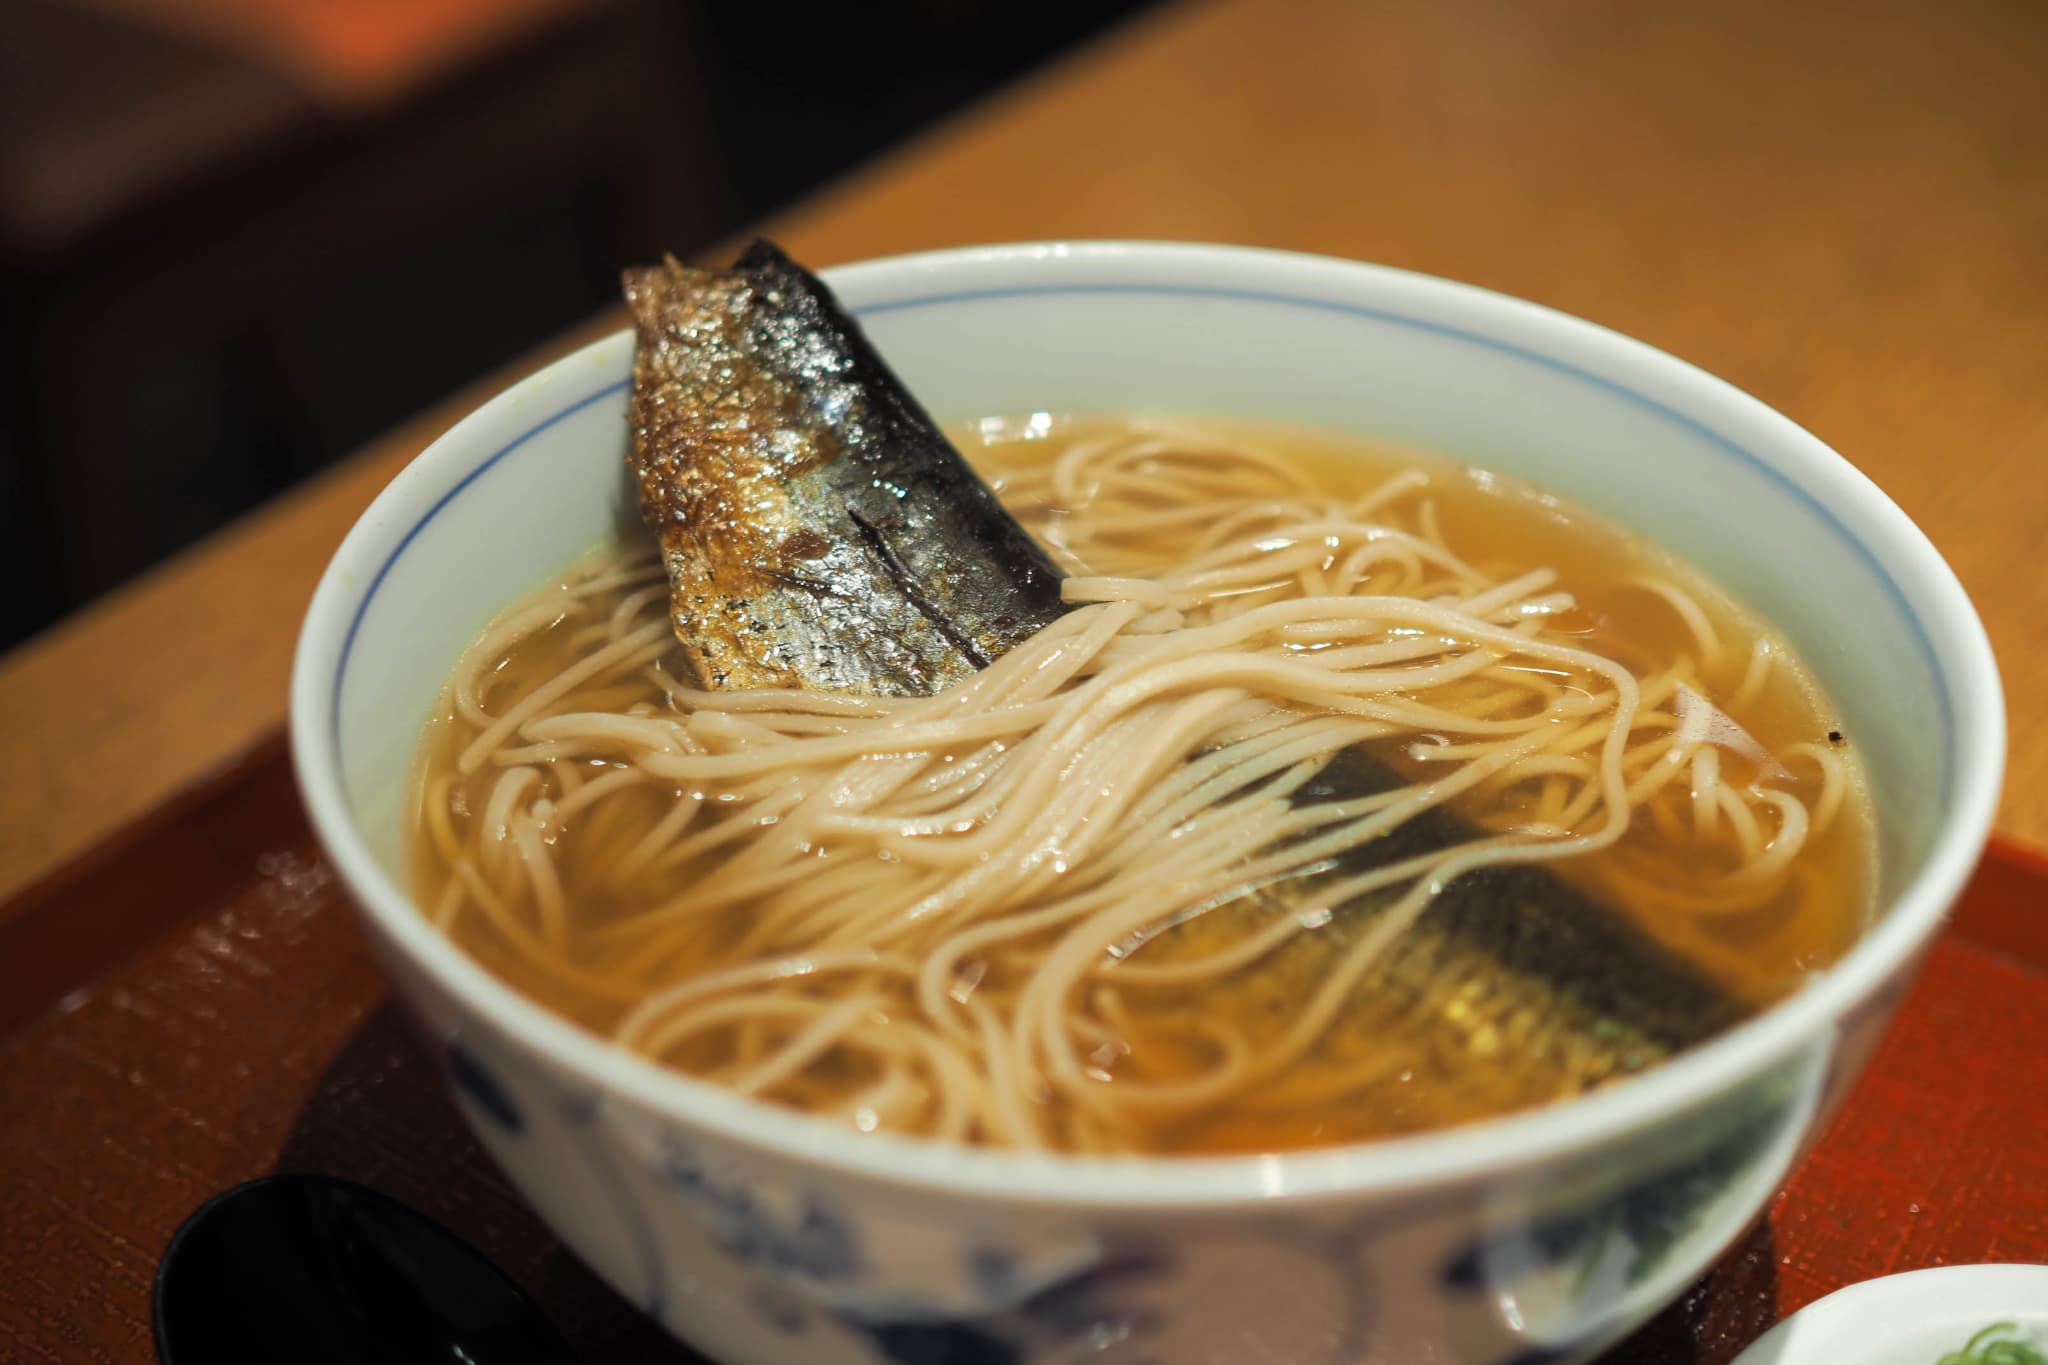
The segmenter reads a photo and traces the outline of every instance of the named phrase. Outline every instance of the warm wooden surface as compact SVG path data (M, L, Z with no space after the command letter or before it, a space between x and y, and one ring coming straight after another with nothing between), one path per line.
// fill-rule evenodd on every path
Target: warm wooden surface
M2031 554L2048 505L2048 97L2048 7L2029 0L1642 5L1632 0L1244 0L1164 9L770 225L797 255L818 264L947 244L1060 236L1150 236L1258 243L1371 259L1462 278L1553 304L1644 338L1717 372L1800 420L1859 464L1925 527L1979 602L2012 685L2012 766L2000 829L2048 845L2048 709L2029 677L2048 657L2048 581ZM354 515L395 469L477 395L467 395L384 439L348 466L0 663L0 769L34 779L0 782L0 902L274 731L282 718L292 639L318 570Z

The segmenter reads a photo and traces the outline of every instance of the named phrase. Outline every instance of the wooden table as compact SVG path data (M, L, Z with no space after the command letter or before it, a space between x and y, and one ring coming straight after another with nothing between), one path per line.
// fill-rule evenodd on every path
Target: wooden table
M1928 531L1980 606L2011 683L2012 754L2000 834L2048 848L2048 701L2029 684L2048 657L2048 580L2030 556L2048 508L2048 79L2048 7L2025 0L1644 5L1631 0L1244 0L1163 8L765 226L814 265L956 243L1069 236L1165 237L1255 243L1375 260L1460 278L1551 304L1650 341L1729 379L1802 422L1862 467ZM520 371L619 324L610 312L381 440L358 457L0 661L0 948L35 944L30 918L120 901L103 874L113 851L192 871L204 858L177 820L256 820L264 802L290 804L277 752L292 644L315 578L349 523L400 466L465 410ZM14 972L49 993L92 964L28 958ZM266 774L222 808L193 797L252 767ZM375 1002L374 975L336 986L356 1019Z

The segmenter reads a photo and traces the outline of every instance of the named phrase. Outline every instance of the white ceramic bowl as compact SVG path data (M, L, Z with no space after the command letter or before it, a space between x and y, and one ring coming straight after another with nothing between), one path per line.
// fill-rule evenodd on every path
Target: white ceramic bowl
M671 1075L571 1027L517 996L429 929L406 894L398 856L400 796L424 718L458 652L493 613L631 517L622 456L630 338L612 336L516 385L461 422L404 470L351 531L316 592L295 662L291 743L313 824L360 906L397 987L443 1044L451 1083L485 1146L558 1233L622 1293L710 1355L727 1362L1313 1362L1492 1365L1585 1358L1675 1298L1758 1212L1863 1061L1979 851L1994 808L2003 752L2002 706L1987 638L1951 571L1907 518L1846 462L1784 417L1685 363L1593 325L1500 295L1389 269L1250 249L1088 242L955 251L845 266L826 277L912 387L941 419L1029 411L1144 409L1263 416L1373 433L1521 474L1660 540L1703 567L1781 626L1833 696L1876 789L1883 857L1882 919L1842 964L1772 1011L1636 1080L1534 1113L1414 1139L1272 1157L1109 1160L1037 1158L856 1134Z

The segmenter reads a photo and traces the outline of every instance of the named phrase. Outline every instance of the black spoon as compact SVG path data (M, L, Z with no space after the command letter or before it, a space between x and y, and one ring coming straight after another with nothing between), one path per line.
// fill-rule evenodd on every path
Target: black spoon
M157 1270L153 1329L163 1365L352 1365L432 1362L436 1365L575 1365L578 1358L535 1303L476 1249L428 1217L375 1191L346 1181L310 1175L279 1175L244 1183L211 1199L192 1214L172 1237Z

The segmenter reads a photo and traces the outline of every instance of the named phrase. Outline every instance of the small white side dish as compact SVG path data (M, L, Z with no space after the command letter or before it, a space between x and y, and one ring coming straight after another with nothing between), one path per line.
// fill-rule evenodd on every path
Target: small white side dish
M1737 1359L1733 1365L1936 1365L1944 1355L1960 1350L1978 1332L1994 1323L2011 1322L2016 1330L1995 1339L2021 1342L2048 1357L2048 1265L1988 1264L1937 1267L1856 1283L1816 1301L1777 1325Z

